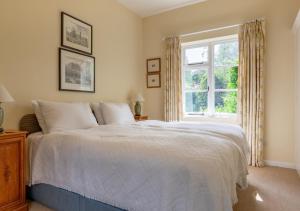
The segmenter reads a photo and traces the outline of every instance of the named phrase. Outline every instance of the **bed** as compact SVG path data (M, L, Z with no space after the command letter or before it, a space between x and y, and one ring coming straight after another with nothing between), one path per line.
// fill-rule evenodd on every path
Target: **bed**
M76 210L80 211L107 210L115 211L120 210L167 211L171 210L186 211L230 211L237 201L236 184L241 188L247 188L247 167L248 145L241 127L232 125L208 123L197 124L183 123L167 123L159 121L145 121L136 123L116 125L102 125L88 129L82 129L54 132L45 135L38 131L38 125L28 137L29 171L28 181L29 189L29 194L32 198L56 210ZM35 120L31 120L24 125L32 125Z

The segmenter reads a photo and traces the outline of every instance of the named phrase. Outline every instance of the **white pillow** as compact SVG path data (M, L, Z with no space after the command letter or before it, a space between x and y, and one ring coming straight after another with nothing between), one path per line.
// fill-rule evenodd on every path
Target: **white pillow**
M102 113L103 118L105 122L105 124L117 124L130 123L135 122L134 116L133 115L130 109L128 104L124 103L100 103L100 106Z
M39 106L38 101L34 100L32 102L32 106L35 114L38 121L39 125L41 128L43 132L44 133L48 133L46 124L41 112Z
M56 102L38 101L39 107L47 128L47 132L51 132L68 130L77 129L83 129L95 127L98 125L96 120L94 116L88 103L60 103Z
M102 113L100 105L100 103L91 103L91 107L96 117L97 121L99 125L103 125L105 124Z

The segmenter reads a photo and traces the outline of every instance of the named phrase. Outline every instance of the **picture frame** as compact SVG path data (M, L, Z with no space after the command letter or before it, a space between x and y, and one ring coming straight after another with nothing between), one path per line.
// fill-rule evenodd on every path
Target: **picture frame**
M160 88L161 86L161 76L160 71L159 73L151 74L147 74L147 88Z
M61 46L89 54L91 55L93 52L93 29L92 25L89 24L68 14L64 12L61 12Z
M95 57L67 49L59 48L59 91L69 91L86 92L95 93Z
M161 71L161 58L153 58L151 59L147 59L147 74L153 73L157 73Z

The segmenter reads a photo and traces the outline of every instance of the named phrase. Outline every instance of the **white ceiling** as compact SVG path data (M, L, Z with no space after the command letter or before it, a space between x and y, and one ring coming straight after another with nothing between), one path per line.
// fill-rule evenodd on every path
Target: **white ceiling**
M125 6L142 17L145 17L161 13L167 11L182 7L193 4L206 1L208 0L117 0L117 1Z

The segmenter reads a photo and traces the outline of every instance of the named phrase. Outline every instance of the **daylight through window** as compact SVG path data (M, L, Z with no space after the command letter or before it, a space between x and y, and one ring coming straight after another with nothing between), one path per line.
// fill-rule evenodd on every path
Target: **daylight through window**
M237 89L238 67L238 40L237 36L229 36L231 37L219 38L212 40L200 42L196 44L183 44L182 51L183 97L183 108L185 116L190 115L234 115L237 111Z

